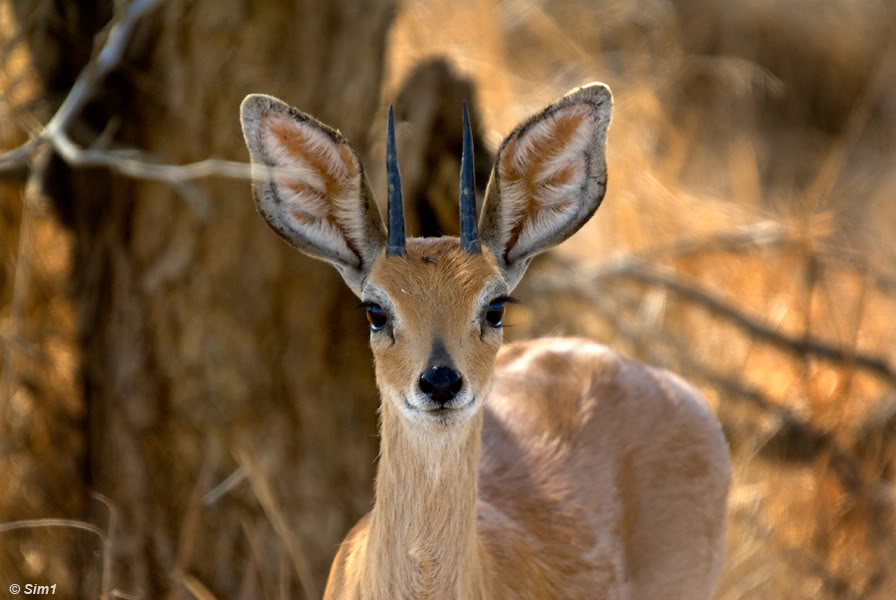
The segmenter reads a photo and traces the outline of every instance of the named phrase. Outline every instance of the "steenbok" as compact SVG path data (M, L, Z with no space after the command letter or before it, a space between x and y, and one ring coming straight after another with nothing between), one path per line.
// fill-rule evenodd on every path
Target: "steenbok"
M730 472L728 449L719 424L699 394L675 375L637 363L586 339L541 339L502 347L504 307L534 256L574 234L597 210L606 189L605 147L613 100L606 85L592 84L573 91L517 127L501 144L476 224L471 132L466 111L460 186L460 237L405 239L401 187L390 108L387 145L388 229L384 226L358 154L336 130L268 95L249 95L241 105L242 126L256 173L254 191L258 209L272 229L300 251L333 264L366 308L381 405L381 447L374 508L346 536L333 563L325 599L710 599L722 563Z

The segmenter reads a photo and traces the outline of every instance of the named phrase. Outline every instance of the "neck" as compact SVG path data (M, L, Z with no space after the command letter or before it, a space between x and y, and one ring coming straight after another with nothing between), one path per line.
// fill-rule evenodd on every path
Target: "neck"
M483 564L476 523L477 486L482 424L481 411L468 422L439 431L424 428L403 418L388 400L384 398L381 419L381 453L376 482L376 500L371 519L365 586L375 598L480 598L484 583Z

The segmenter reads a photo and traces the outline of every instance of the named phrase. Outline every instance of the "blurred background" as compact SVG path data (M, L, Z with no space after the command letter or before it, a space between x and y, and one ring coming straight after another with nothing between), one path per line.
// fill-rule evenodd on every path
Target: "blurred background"
M896 103L896 4L872 0L457 0L271 0L0 0L0 152L0 214L0 596L11 583L56 584L63 598L319 598L338 542L370 505L376 453L376 396L364 317L336 272L289 249L256 216L243 164L248 158L238 122L238 102L251 91L273 94L336 127L359 149L381 197L385 108L395 102L410 234L455 234L461 103L471 103L476 130L478 185L486 184L492 152L516 123L576 85L601 79L615 91L615 115L608 141L609 191L596 217L574 238L533 265L507 318L509 340L549 334L584 334L642 360L674 370L701 387L724 425L734 464L727 561L715 598L893 599L896 595Z

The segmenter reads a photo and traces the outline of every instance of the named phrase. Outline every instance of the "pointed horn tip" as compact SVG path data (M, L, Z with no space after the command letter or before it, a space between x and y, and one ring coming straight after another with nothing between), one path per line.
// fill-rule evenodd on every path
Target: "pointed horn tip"
M394 107L390 104L388 115L386 159L387 165L388 211L388 234L386 256L402 256L406 255L405 246L405 233L400 171L397 156L394 127Z
M476 254L481 252L476 229L475 202L475 174L473 162L473 147L472 134L467 103L463 103L463 152L461 161L460 184L460 224L461 228L460 241L461 248L465 251Z
M394 149L395 142L394 125L394 121L393 108L391 104L389 108L387 120L387 150L391 150Z
M462 158L467 158L468 154L472 155L472 133L468 110L466 101L463 104L463 154Z

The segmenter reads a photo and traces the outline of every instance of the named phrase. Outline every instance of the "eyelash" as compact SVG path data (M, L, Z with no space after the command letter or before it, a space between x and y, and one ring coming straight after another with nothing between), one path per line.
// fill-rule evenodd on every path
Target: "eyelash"
M506 305L519 302L515 298L505 295L493 299L486 306L483 313L483 319L491 328L499 329L504 326L503 322Z
M370 324L370 330L373 332L378 332L384 330L389 323L389 314L378 304L371 301L361 302L359 308L365 309L368 321Z
M484 308L482 318L492 328L499 329L503 327L504 312L507 304L519 303L517 299L508 295L493 298ZM389 325L389 314L378 304L371 301L366 301L361 303L356 307L359 309L365 309L370 328L372 332L378 332L383 330Z

